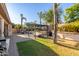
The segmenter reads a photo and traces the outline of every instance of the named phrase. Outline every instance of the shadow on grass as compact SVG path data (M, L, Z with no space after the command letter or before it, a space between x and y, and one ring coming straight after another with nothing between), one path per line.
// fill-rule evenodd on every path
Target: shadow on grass
M61 46L66 47L72 49L79 50L79 46L78 48L79 44L79 43L74 46L72 46L67 44L59 43L55 43Z
M18 41L17 45L20 57L21 56L58 56L58 54L56 53L48 47L41 43L34 40L27 40L29 41L19 42Z
M79 48L79 42L74 46L77 47Z

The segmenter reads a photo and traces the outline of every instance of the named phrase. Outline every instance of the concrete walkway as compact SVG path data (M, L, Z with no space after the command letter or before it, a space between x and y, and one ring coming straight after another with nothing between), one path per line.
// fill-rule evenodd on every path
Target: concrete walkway
M70 34L72 33L68 34L70 33L58 33L58 34L60 37L61 39L63 36L63 34L64 34L65 39L74 40L75 41L79 41L79 34L75 33L77 34Z
M15 34L11 37L10 41L9 52L9 54L8 52L9 56L19 56L16 44L16 42L27 41L27 40L31 40L33 39L29 39L27 34Z

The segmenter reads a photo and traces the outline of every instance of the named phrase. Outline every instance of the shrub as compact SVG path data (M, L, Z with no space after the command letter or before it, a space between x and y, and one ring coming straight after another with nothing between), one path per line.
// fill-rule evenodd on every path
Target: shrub
M61 31L74 32L79 32L79 21L74 21L76 22L66 23L62 25L63 24L58 25L58 30Z

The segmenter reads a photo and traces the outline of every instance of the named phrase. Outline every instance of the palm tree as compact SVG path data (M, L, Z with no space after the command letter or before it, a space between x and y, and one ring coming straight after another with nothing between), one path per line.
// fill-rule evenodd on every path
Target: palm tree
M23 27L23 20L26 20L25 16L24 18L22 13L21 15L20 13L21 19L21 31Z
M55 3L53 4L53 8L54 20L54 43L57 43L57 29L58 25L57 27L58 23L57 21L58 19L58 8L59 4Z
M62 21L61 22L61 17L60 17L62 13L62 10L60 8L60 4L55 3L53 6L53 9L55 10L50 9L47 11L42 12L42 20L44 20L47 24L51 25L48 27L51 29L48 29L48 33L50 31L51 32L53 28L52 28L54 24L54 42L58 41L57 40L57 23L61 23Z
M41 20L43 15L42 11L41 11L37 13L40 19L40 25L42 25L42 24Z
M42 14L42 19L47 23L52 24L53 20L52 21L53 16L53 12L52 9L47 10L49 11L44 11Z

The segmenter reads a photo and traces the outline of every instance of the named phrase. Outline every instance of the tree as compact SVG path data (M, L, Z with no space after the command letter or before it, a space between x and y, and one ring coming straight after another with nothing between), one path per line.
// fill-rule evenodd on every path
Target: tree
M21 25L19 24L15 24L15 28L17 29L21 29Z
M16 27L15 26L14 22L13 24L12 22L12 28Z
M42 19L47 23L52 24L53 20L52 21L53 17L53 13L52 9L47 10L49 11L44 11L42 15Z
M48 11L44 11L44 12L42 12L42 20L44 20L47 26L48 25L47 27L47 38L50 32L52 32L52 22L54 21L52 19L53 18L53 12L52 12L52 9L49 9ZM48 24L49 24L49 25Z
M47 11L42 12L42 18L44 21L52 26L54 23L54 13L52 9L50 9ZM57 22L60 23L62 23L61 19L62 11L62 10L59 6L61 5L59 3L58 5L59 9L58 7L58 15L57 13L58 18Z
M57 43L57 30L58 24L57 20L59 19L58 14L59 16L58 12L59 14L58 9L59 4L55 3L53 4L53 8L54 20L54 43Z
M64 17L65 18L65 22L69 22L67 23L73 22L77 20L79 20L79 3L75 4L65 10L65 14L66 13Z
M41 11L37 13L40 19L40 26L41 24L41 20L43 15L42 11Z
M54 10L50 9L47 11L42 12L42 18L45 22L49 24L50 26L51 32L52 30L53 24L54 26L54 42L58 41L56 40L57 38L57 23L62 23L61 18L62 11L60 7L60 4L55 3L54 7L53 5L54 9L53 7Z
M27 21L25 20L28 20L22 15L24 14L20 14L21 18L21 29L22 31L23 24L23 20Z

